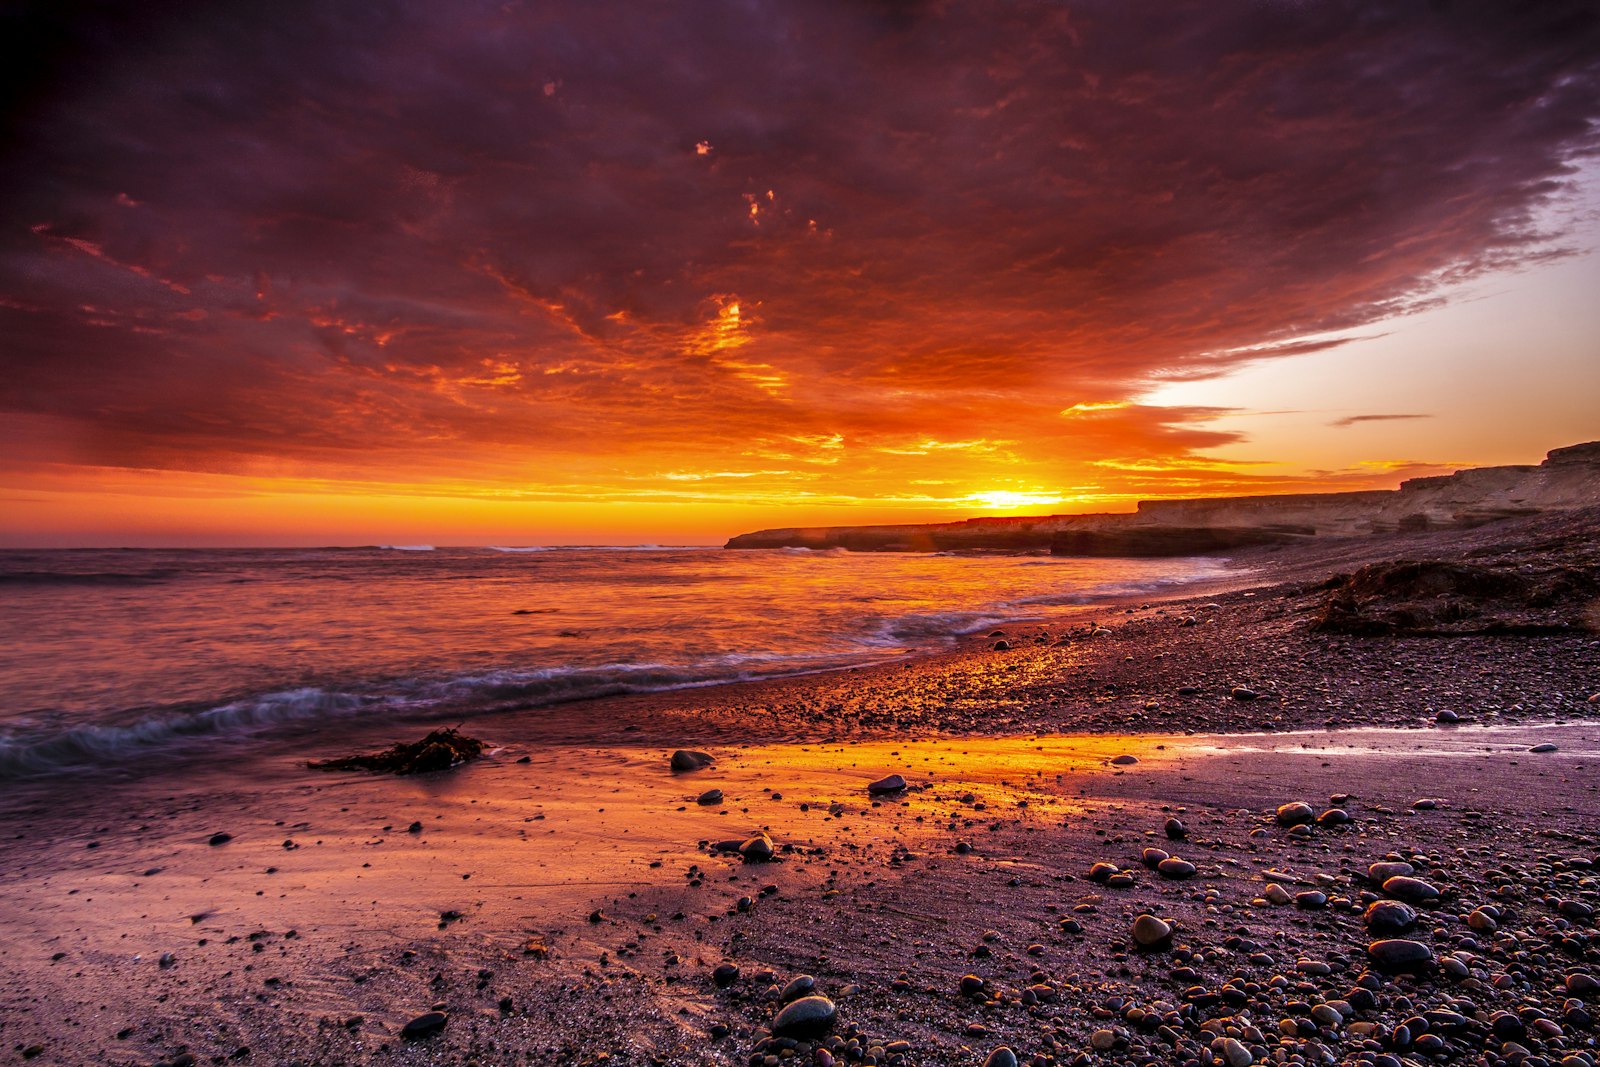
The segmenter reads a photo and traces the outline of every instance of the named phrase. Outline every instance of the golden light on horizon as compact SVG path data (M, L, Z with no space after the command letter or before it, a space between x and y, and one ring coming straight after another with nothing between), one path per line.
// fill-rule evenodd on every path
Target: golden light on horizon
M1063 503L1065 497L1041 491L993 490L972 494L968 499L981 505L985 510L1006 511L1026 510L1053 506Z

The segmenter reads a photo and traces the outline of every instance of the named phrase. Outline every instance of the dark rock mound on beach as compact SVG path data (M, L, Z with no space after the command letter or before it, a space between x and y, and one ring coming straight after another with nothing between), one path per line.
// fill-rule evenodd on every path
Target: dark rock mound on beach
M401 775L425 773L447 769L479 756L487 746L483 741L462 735L454 728L433 731L419 741L409 744L398 743L386 750L376 753L309 762L308 766L313 769L340 770L362 770Z
M1313 632L1361 635L1420 635L1531 634L1596 629L1600 574L1595 568L1548 562L1526 564L1520 568L1457 562L1403 560L1370 564L1350 574L1335 576L1325 585L1326 595L1313 623Z

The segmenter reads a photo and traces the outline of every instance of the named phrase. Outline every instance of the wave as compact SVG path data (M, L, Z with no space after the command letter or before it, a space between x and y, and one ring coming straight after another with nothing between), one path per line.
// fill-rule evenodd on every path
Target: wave
M84 764L116 762L134 754L167 746L180 739L250 732L276 724L348 714L365 703L359 696L312 687L271 693L206 708L174 711L122 726L83 724L44 734L0 737L0 779L21 777Z
M9 585L71 586L75 585L92 586L133 586L158 584L166 581L180 573L176 570L159 569L139 572L73 572L51 571L0 571L0 584Z
M419 552L427 552L436 551L435 546L423 544L416 545L380 545L375 547L380 549L394 551Z
M243 738L293 723L328 725L339 721L381 717L394 722L454 719L466 714L494 713L604 697L702 687L808 671L833 664L807 663L807 658L758 653L726 656L692 667L652 663L490 671L444 678L397 679L366 692L310 687L261 694L209 707L174 709L122 726L83 724L51 730L25 729L0 738L0 781L46 775L88 766L103 766L217 740ZM748 669L763 664L770 669Z

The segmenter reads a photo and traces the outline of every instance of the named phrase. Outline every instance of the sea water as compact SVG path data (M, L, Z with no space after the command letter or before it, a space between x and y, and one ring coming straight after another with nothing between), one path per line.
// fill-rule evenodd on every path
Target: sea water
M838 668L947 647L958 638L1018 620L1046 620L1095 602L1154 594L1225 573L1222 563L1202 559L1096 560L1042 556L865 553L639 546L631 548L437 548L416 545L343 549L211 550L69 550L0 552L0 777L45 774L213 737L238 738L295 724L296 730L361 719L442 720L470 713Z

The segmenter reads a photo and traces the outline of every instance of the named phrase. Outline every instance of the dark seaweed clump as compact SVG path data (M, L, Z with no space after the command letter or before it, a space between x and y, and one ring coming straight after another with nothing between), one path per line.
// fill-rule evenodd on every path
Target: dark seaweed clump
M419 741L410 744L398 743L384 751L319 761L309 761L308 766L313 769L338 770L360 770L401 775L416 774L445 770L479 756L487 746L484 741L460 734L454 727L433 731Z

